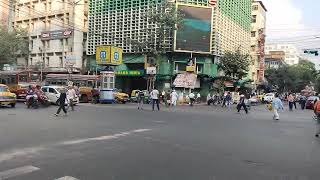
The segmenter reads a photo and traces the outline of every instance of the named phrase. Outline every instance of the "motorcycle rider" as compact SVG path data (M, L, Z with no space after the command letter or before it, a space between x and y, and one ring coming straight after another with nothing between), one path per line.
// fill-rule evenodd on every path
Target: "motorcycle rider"
M26 103L28 107L29 109L29 107L34 105L34 101L36 101L38 96L35 94L35 90L33 86L32 88L32 85L29 85L27 92L26 101Z

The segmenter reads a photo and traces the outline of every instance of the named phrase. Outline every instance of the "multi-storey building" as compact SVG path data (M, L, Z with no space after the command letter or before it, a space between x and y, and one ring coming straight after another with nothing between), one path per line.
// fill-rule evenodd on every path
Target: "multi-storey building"
M269 54L266 54L265 59L265 68L268 69L277 69L285 65L286 64L284 60L285 60L285 52L283 51L270 51Z
M151 12L159 12L163 3L166 0L115 0L111 1L91 0L89 4L89 26L87 51L91 58L91 62L94 62L96 46L101 45L114 45L123 49L124 55L124 64L115 69L128 70L144 70L145 56L141 55L156 46L158 42L163 41L165 45L164 48L167 52L158 63L156 79L160 88L172 86L172 82L176 75L186 71L187 62L190 56L196 58L196 69L198 76L198 88L209 90L211 85L204 80L217 76L217 66L215 62L226 51L234 51L239 49L244 53L249 53L250 47L251 0L221 0L217 1L213 0L168 0L184 13L185 24L183 26L185 30L179 30L175 33L167 33L164 39L154 36L150 39L150 35L155 33L158 30L156 25L151 23L146 16ZM144 78L132 77L118 77L117 80L119 88L129 93L132 89L138 89L145 88ZM148 46L142 49L138 49L130 42L135 41L147 41L151 42Z
M269 54L271 50L272 51L284 51L285 53L285 63L288 65L294 65L299 63L299 58L300 54L299 51L294 45L290 44L267 44L265 48L266 54Z
M64 0L60 1L56 0L18 0L13 3L14 13L12 27L25 29L28 33L30 54L28 58L22 57L17 60L18 66L25 68L31 68L37 66L41 66L42 69L46 71L62 71L66 70L66 67L73 67L74 70L79 70L84 67L86 56L85 54L87 26L87 0ZM10 5L5 3L4 5Z
M261 1L253 1L252 6L252 12L251 33L251 49L250 53L252 62L250 69L249 75L256 85L262 83L264 80L264 68L265 70L264 61L264 51L265 43L266 21L266 14L267 10L264 5Z
M6 5L4 4L9 4L9 0L0 0L0 25L5 28L7 28L9 24L9 20L10 12L9 10L11 8Z

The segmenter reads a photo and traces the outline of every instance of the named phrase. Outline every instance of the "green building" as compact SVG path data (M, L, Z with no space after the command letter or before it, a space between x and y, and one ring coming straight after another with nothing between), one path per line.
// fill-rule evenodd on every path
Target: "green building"
M179 29L174 35L169 34L162 40L166 42L164 49L168 52L156 60L157 68L157 73L155 76L155 85L160 90L174 87L173 83L177 75L186 72L186 67L190 58L193 57L196 63L197 80L195 91L200 92L205 96L210 90L214 90L213 83L214 79L218 76L217 62L225 50L235 50L239 48L245 53L250 51L250 44L251 0L219 0L217 5L211 7L207 0L169 0L169 2L174 3L179 10L184 14L183 29ZM138 72L145 72L146 53L161 40L157 37L150 39L150 33L155 32L158 28L145 17L150 12L158 11L165 0L110 0L106 1L100 0L90 0L89 5L89 26L87 50L91 70L95 70L95 47L98 45L114 45L123 49L124 54L123 65L116 67L117 75L116 87L128 93L135 89L147 89L148 74ZM152 42L150 48L138 49L133 46L130 40L134 40L139 41L148 40Z

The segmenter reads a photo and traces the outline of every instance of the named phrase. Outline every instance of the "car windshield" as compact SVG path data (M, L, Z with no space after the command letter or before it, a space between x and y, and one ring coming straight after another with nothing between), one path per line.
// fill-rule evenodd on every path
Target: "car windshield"
M0 86L0 92L7 92L8 91L8 87L4 86Z

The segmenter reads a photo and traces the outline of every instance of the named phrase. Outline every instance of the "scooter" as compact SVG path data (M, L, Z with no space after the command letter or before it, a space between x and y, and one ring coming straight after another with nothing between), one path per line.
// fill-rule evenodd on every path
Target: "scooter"
M32 107L32 108L37 109L39 106L38 98L34 96L31 96L27 98L26 104L28 109Z

